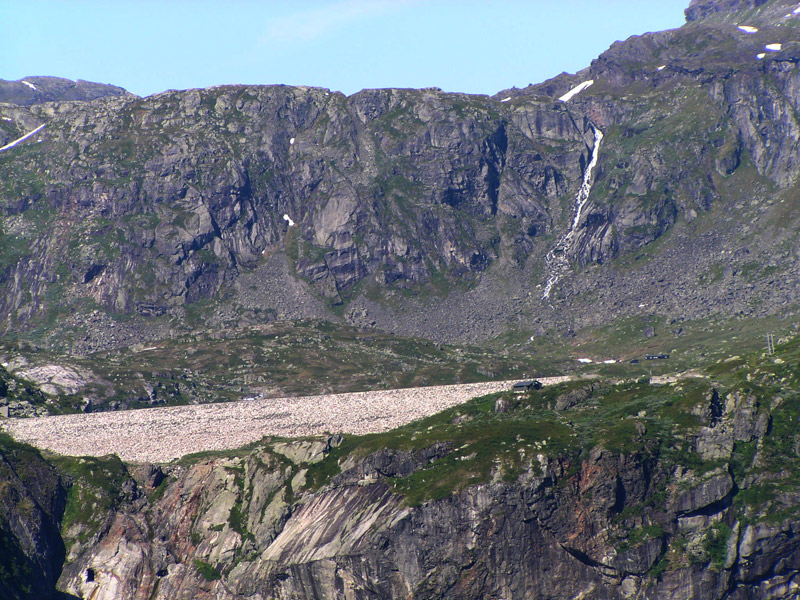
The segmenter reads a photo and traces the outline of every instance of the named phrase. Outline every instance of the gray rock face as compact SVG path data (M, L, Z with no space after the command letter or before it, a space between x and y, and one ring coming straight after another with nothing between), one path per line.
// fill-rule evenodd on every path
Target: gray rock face
M66 502L66 486L58 472L35 451L29 447L9 445L5 442L0 450L0 553L2 557L0 583L0 595L4 598L26 600L54 598L54 591L64 557L64 546L58 528Z
M45 203L77 216L85 225L112 218L112 223L86 229L68 269L75 272L74 291L122 312L156 313L212 296L277 252L287 255L290 269L330 300L341 303L355 284L369 277L378 285L401 287L429 282L435 273L474 279L498 258L498 243L519 241L518 261L523 261L531 254L533 233L550 227L544 204L564 192L566 180L579 174L580 138L564 110L523 130L513 126L485 99L427 91L369 91L348 98L319 89L228 87L214 90L168 93L142 100L112 100L99 107L70 104L34 109L40 120L48 121L49 149L67 149L77 137L83 150L60 162L47 189ZM38 281L29 290L36 298L53 284L51 269L32 255L6 270L5 280ZM104 164L103 182L79 165L84 151ZM7 205L8 216L29 214L31 198ZM544 159L544 143L564 147L572 156ZM550 107L525 106L526 120ZM98 150L106 144L114 145L118 160ZM509 145L522 153L506 165ZM496 230L499 218L508 222L507 234ZM45 253L49 254L62 243L52 238ZM4 308L26 301L19 295ZM32 120L34 112L15 113ZM133 130L139 140L130 145ZM145 287L143 277L154 279Z
M735 525L725 539L728 548L723 567L706 568L709 531L733 515L730 498L734 491L731 475L723 468L700 476L684 469L674 477L669 505L651 507L622 529L618 524L625 507L645 507L660 483L659 464L634 456L616 456L598 447L579 465L568 459L541 459L516 481L477 485L443 499L410 506L390 488L392 477L404 477L427 464L431 455L397 455L404 467L393 470L391 453L384 452L349 461L332 485L316 491L304 491L299 479L309 463L289 463L271 451L257 450L245 458L210 460L173 472L164 493L147 507L134 504L119 509L102 535L90 546L73 538L59 586L71 594L99 599L172 598L184 595L202 598L469 598L506 597L667 598L785 597L800 566L800 545L793 535L798 523ZM672 554L670 570L655 579L650 573L674 539L688 539L692 563ZM300 442L296 451L282 441L281 452L301 457L309 450L308 442Z
M72 81L64 78L44 76L34 76L15 81L0 80L0 102L25 106L47 102L58 101L89 101L112 96L134 96L121 87L105 84L94 83L82 80Z
M150 325L163 316L181 318L202 299L219 321L234 313L248 319L321 317L450 341L481 340L531 320L547 330L569 317L577 327L601 323L604 315L626 313L645 300L658 311L692 319L720 311L772 314L797 295L799 256L751 234L753 222L783 223L778 200L797 180L799 52L781 21L786 6L774 0L753 17L765 37L743 35L731 23L699 18L676 30L637 37L615 44L582 73L488 98L427 90L366 90L350 97L318 88L236 86L165 93L142 99L123 94L87 102L54 102L1 108L0 145L45 124L36 137L0 154L3 243L0 259L0 312L5 330L26 331L62 305L73 306L75 316L57 321L73 348L85 352L167 334ZM575 196L593 149L592 127L605 132L589 196L565 250L569 271L553 292L557 315L535 290L548 280L544 258L573 223ZM113 339L95 327L80 330L92 303L109 312L132 315ZM597 83L565 104L554 99L586 78ZM773 265L782 274L769 285L747 265ZM697 283L701 274L714 269L724 255L723 280ZM689 10L739 10L741 5L693 3ZM784 41L783 50L755 60L765 42ZM635 274L615 267L618 258L644 261ZM772 233L790 245L790 225Z
M731 12L758 7L767 3L770 0L691 0L689 7L685 11L686 21L695 21L706 17L713 14Z

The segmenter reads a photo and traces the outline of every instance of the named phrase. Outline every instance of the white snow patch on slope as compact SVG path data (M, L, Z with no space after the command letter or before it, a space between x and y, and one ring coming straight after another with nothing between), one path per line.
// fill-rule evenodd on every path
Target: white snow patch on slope
M586 364L589 364L593 362L592 359L584 358L579 358L578 361L579 362Z
M502 102L507 102L511 100L511 97L507 97L501 100L499 101Z
M592 85L594 82L594 80L587 80L574 87L569 91L558 99L563 102L567 102L571 99L576 95Z
M780 43L773 43L771 44L767 44L765 47L766 50L776 52L781 50L782 48L782 44Z
M13 121L13 119L9 117L3 117L1 118L5 121Z
M762 59L767 55L764 53L760 53L756 55L756 58L760 60L761 59Z
M793 10L792 14L800 14L800 7L798 7Z
M293 145L295 143L295 139L293 136L289 141L290 145Z
M288 214L284 214L283 217L284 220L287 221L289 227L291 227L295 225L295 222L290 218Z
M0 152L11 148L24 141L38 132L44 128L45 124L43 124L38 127L32 131L13 141L0 148Z
M750 26L742 25L736 27L744 33L752 34L758 32L758 28Z
M23 80L21 83L36 91L37 89L35 85L29 82Z
M658 69L656 70L660 71L664 70L666 67L666 65L662 65L656 68Z

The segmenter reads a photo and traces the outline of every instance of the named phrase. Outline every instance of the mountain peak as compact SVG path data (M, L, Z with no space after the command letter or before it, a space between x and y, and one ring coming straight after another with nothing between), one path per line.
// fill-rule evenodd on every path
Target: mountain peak
M28 106L45 102L60 101L89 101L105 97L113 96L132 95L124 89L115 85L97 83L81 80L74 81L60 77L44 76L30 76L16 81L8 81L0 79L0 103L7 103Z
M691 0L689 7L684 12L688 22L695 21L716 13L733 12L755 8L766 4L769 0Z

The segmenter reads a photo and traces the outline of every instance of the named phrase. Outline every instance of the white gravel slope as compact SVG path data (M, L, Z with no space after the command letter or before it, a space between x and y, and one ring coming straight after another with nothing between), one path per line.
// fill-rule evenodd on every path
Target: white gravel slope
M385 431L444 410L478 396L509 389L515 382L507 381L288 398L256 399L236 402L20 419L2 420L0 427L19 440L63 455L80 456L101 456L114 453L127 462L167 462L187 454L201 451L233 449L258 440L267 435L294 437L331 433L365 434ZM546 385L565 381L567 377L539 378Z

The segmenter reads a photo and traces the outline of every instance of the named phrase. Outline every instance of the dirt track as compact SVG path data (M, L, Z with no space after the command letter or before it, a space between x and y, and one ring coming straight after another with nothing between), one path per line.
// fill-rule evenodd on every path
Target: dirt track
M289 398L243 400L238 402L34 418L3 420L0 426L19 440L61 454L75 456L116 454L128 462L166 462L193 452L236 448L269 435L295 437L337 432L355 434L382 432L441 411L481 395L509 389L514 382L510 381L377 391ZM546 385L565 381L567 377L539 378Z

